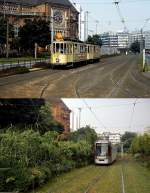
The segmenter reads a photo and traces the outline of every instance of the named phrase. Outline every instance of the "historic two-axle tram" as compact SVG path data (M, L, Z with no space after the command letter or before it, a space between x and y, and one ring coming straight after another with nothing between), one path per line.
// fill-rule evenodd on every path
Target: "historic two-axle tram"
M117 156L117 146L111 143L110 141L106 140L99 140L95 142L95 164L107 164L105 165L113 163L116 160Z
M100 46L96 45L82 43L82 42L64 41L54 41L52 45L51 46L51 61L50 61L53 66L67 66L71 65L74 66L75 64L84 63L91 63L97 61L99 61L100 57Z

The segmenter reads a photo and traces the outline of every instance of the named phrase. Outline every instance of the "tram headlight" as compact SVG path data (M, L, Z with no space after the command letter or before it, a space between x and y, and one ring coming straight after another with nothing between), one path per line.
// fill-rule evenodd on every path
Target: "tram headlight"
M56 62L59 63L60 61L60 59L58 58L56 58Z

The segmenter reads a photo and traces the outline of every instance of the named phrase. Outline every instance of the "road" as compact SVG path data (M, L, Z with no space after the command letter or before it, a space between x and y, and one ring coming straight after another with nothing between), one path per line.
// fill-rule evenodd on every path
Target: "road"
M70 172L59 177L45 185L41 188L37 190L34 191L37 193L48 193L46 192L53 193L149 193L150 191L150 174L148 169L135 162L132 158L124 158L123 160L119 160L119 158L113 165L107 166L97 166L91 165L84 168L74 170L74 171Z
M128 98L138 97L149 98L150 96L150 79L145 77L138 69L138 60L139 56L131 55L127 56L119 56L110 58L102 59L99 63L91 64L85 66L81 66L77 68L63 69L50 69L33 72L27 74L19 75L15 75L10 77L0 78L0 98L20 98L24 97L37 98L42 97L46 99L52 97L57 97L66 98L73 97L104 98L115 98L119 97Z

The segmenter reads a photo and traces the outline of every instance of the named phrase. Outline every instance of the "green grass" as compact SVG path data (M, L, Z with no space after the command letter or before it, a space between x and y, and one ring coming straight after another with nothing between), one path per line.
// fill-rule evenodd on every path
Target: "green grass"
M124 180L125 188L125 192L128 193L149 193L150 191L150 171L146 168L142 166L137 162L132 159L127 158L126 160L119 160L112 165L108 166L99 166L91 165L83 168L77 169L74 170L68 173L62 175L52 180L41 188L29 193L49 193L47 192L56 193L84 193L89 187L89 192L87 193L118 193L122 192L122 177L121 179L122 171L122 167L123 169Z
M150 191L150 170L149 170L145 167L144 167L138 163L132 160L126 160L123 164L124 169L125 187L125 192L130 193L149 193Z

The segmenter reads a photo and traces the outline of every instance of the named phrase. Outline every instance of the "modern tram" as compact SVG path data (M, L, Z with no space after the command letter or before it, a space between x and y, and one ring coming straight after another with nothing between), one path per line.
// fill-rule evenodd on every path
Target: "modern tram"
M106 165L113 163L115 161L117 157L117 145L112 144L110 141L106 140L99 140L95 142L95 164L99 164Z
M51 46L51 57L50 61L53 66L67 66L71 65L74 66L75 64L82 63L86 63L86 64L94 62L101 60L100 59L101 54L100 53L101 51L100 46L96 45L88 44L80 42L66 41L54 41L52 45Z

